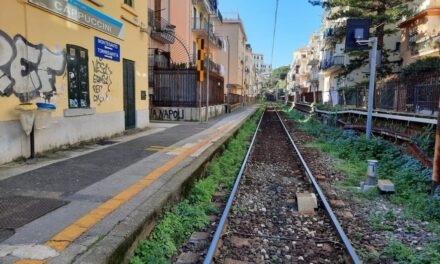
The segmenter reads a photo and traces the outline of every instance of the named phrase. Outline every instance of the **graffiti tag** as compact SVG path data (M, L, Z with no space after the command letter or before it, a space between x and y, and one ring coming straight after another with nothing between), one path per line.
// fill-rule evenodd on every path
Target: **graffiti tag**
M93 80L94 101L99 105L108 99L110 91L110 87L112 83L111 78L112 72L107 63L101 58L97 58L93 63L93 67L94 71Z
M151 119L156 120L184 120L184 109L174 109L176 110L170 109L163 109L153 108L151 111Z
M42 96L49 100L56 90L55 84L56 80L56 76L60 76L64 73L66 65L65 52L52 52L42 44L34 45L29 42L21 35L16 35L12 40L7 34L0 30L0 96L9 96L13 93L19 98L21 102L26 102L37 97Z

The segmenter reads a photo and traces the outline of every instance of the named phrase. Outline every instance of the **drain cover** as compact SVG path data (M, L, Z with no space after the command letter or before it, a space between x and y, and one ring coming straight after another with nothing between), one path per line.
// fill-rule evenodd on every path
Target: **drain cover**
M10 197L6 197L0 198L0 229L15 229L24 225L56 209L68 203L68 202L56 199L40 198L20 196L14 196Z

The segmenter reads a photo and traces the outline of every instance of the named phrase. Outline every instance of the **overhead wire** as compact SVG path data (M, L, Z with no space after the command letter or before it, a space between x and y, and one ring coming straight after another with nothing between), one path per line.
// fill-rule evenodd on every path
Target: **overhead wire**
M276 4L274 21L273 36L272 42L271 57L271 64L270 62L271 67L270 80L270 85L272 85L272 77L273 67L274 53L276 37L276 32L278 16L279 2L279 0L276 0ZM276 97L278 100L278 93L276 90Z

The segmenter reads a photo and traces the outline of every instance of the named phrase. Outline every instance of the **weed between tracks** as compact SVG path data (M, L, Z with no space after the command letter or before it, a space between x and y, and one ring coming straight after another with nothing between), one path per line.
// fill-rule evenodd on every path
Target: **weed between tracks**
M288 116L298 122L303 130L315 137L316 141L307 146L319 149L337 160L336 169L348 177L337 184L339 188L349 189L352 194L362 198L373 199L378 196L378 192L374 190L364 193L356 191L353 187L358 186L361 181L366 181L366 175L367 167L366 160L375 159L379 161L378 176L382 179L390 179L396 185L396 194L387 197L389 201L403 208L403 218L430 222L433 232L437 233L438 238L440 234L440 193L430 196L432 170L425 167L418 161L408 155L403 155L395 146L381 138L376 138L369 140L362 136L349 131L343 131L320 123L313 119L307 119L297 112L286 110ZM432 243L417 248L405 245L391 238L388 246L383 253L399 263L440 263L440 243L438 239ZM372 214L369 218L369 225L375 230L392 231L396 228L383 222L393 222L393 219L387 219L387 215L376 216Z
M217 209L213 206L211 202L213 195L220 184L224 184L227 189L231 189L233 185L249 145L251 137L255 131L257 123L263 111L261 108L253 117L244 124L237 134L228 144L222 154L209 165L206 178L197 182L188 196L180 203L174 206L165 213L163 217L146 240L142 240L130 262L132 264L137 264L146 263L150 264L159 263L170 263L169 258L175 254L177 250L189 237L195 231L200 230L209 224L208 215L215 213Z

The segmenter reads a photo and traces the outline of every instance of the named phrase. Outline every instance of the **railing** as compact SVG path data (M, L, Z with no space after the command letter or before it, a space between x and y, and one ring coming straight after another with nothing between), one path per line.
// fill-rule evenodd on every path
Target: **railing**
M230 93L229 96L229 103L232 105L237 104L243 102L243 97L242 95ZM227 94L225 98L225 99L227 103Z
M411 47L411 51L412 55L418 55L430 53L436 51L440 50L440 34L439 34L431 36L427 36L422 39L418 39L417 35L414 36L410 43Z
M218 74L223 76L224 72L224 70L221 65L216 63L210 59L209 62L210 68L209 68L211 72L214 72ZM196 54L192 54L190 55L193 61L191 63L195 65L196 64L197 56ZM206 61L203 61L205 69L207 69L207 66Z
M435 74L431 75L424 75L416 77L412 77L409 79L399 79L391 81L378 83L375 96L375 102L376 108L390 110L400 112L409 112L430 115L434 115L438 110L438 105L440 94L440 74Z
M326 59L322 61L320 66L322 70L326 70L331 68L334 66L341 66L345 64L345 55L338 55Z
M209 23L205 20L200 19L200 17L194 17L196 18L192 18L192 29L195 31L202 31L206 33L208 32L208 27L211 32L213 35L213 24L211 23Z
M198 73L195 69L156 69L154 72L154 79L155 85L153 89L153 98L152 100L153 106L164 107L199 107L200 101L202 105L206 105L206 81L202 85L202 92L199 91L199 86L197 81ZM209 101L209 105L215 105L224 104L224 78L215 74L210 74Z
M209 23L205 20L201 20L200 18L196 17L197 18L192 18L192 30L196 32L201 33L207 36L209 35L211 42L220 48L223 48L223 43L222 39L215 35L214 32L213 24Z
M386 110L394 112L400 112L427 115L435 115L438 111L438 104L440 96L440 73L424 75L413 77L408 79L404 78L380 82L377 83L375 91L374 106L375 110ZM322 95L323 97L328 98L327 102L333 105L347 106L361 108L367 108L368 98L368 87L364 86L355 89L332 91Z
M310 92L304 93L297 97L297 102L310 103L308 104L315 103L322 103L322 93L321 91L317 91L315 92Z
M149 49L149 84L150 88L155 86L154 79L154 74L155 70L160 69L168 69L171 67L170 60L170 54L169 52L165 52L161 50L157 49Z
M156 40L164 44L173 44L175 41L175 27L172 25L166 20L161 17L156 16L155 12L151 9L148 10L149 14L149 26L152 28L151 37Z

